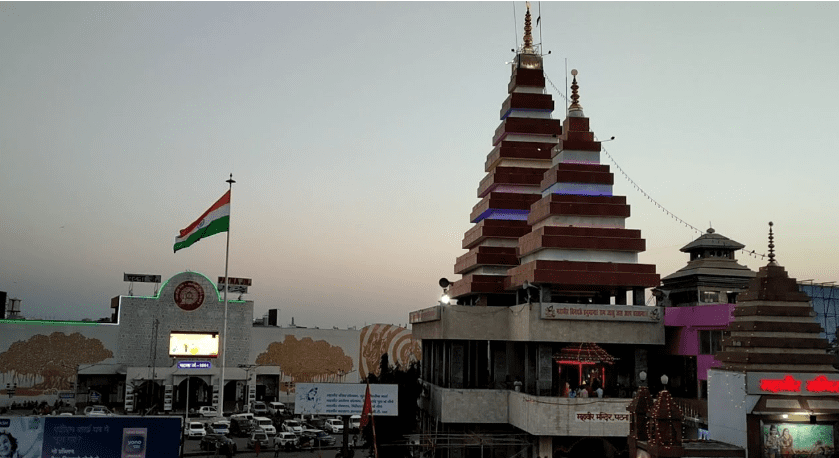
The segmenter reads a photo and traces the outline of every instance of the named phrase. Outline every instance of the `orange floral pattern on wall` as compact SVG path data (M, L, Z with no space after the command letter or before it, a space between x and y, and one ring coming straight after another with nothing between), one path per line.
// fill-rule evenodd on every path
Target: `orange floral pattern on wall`
M5 383L13 383L18 385L17 391L18 395L30 395L53 394L60 390L72 390L78 365L98 363L114 356L112 351L106 348L100 340L95 338L88 338L77 332L69 335L61 332L54 332L48 335L36 335L24 341L16 341L4 352L0 354L0 372Z
M286 335L283 342L272 342L267 349L256 358L256 364L266 366L279 366L284 376L290 377L292 383L302 382L304 383L334 381L353 370L353 362L351 357L345 354L343 349L338 346L334 346L323 340L314 341L311 337L305 337L300 340L291 335Z

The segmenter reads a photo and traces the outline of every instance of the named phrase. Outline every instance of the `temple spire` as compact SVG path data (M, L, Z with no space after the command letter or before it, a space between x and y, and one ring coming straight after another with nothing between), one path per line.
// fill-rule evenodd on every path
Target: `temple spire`
M534 53L532 33L530 6L530 2L526 2L527 12L526 10L524 33L524 38L523 53Z
M576 77L578 73L577 69L572 69L571 72L573 79L571 87L572 92L571 97L572 102L568 109L568 115L575 117L583 117L583 107L579 103L579 95L578 91L579 87L577 83Z
M773 223L769 221L769 245L768 243L769 252L768 256L770 265L777 265L775 259L774 248L775 246L773 242L774 239L772 229Z

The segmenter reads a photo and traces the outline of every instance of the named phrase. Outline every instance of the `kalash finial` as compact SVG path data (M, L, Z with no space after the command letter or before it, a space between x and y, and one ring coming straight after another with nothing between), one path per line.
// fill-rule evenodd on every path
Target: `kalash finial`
M571 98L572 102L568 109L568 116L581 117L583 116L583 107L579 103L579 95L578 91L579 87L577 83L576 77L578 73L577 69L572 69L571 73L573 77L571 88L572 92Z
M775 245L773 243L774 239L772 229L773 224L770 220L769 225L769 245L768 243L769 252L768 256L770 265L776 265L774 250Z
M528 53L533 53L534 51L533 47L532 28L531 23L530 2L526 2L526 7L527 9L525 18L524 37L524 41L523 52Z

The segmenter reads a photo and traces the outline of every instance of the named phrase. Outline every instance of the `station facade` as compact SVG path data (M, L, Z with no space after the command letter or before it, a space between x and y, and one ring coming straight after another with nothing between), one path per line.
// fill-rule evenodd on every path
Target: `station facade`
M110 323L92 322L26 320L1 320L0 328L0 406L45 401L51 405L60 399L70 403L104 404L127 413L181 411L219 403L223 398L225 412L242 409L252 400L289 402L294 400L294 387L297 382L358 382L369 373L378 371L381 355L387 352L390 362L405 365L420 359L420 345L406 328L385 324L374 324L361 329L322 329L254 324L254 302L244 300L228 300L226 342L221 338L225 320L225 306L215 284L204 275L194 272L183 272L175 275L162 285L157 295L149 297L119 296L112 300L113 317ZM217 356L204 355L198 348L171 349L173 334L217 338ZM224 362L224 375L222 380L222 358Z

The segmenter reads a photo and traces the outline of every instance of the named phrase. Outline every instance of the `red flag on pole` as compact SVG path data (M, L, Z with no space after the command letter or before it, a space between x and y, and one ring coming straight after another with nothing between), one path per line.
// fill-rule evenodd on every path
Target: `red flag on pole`
M360 429L364 429L368 422L369 418L372 414L372 402L370 392L370 387L368 382L366 389L362 413L361 414L360 425Z

